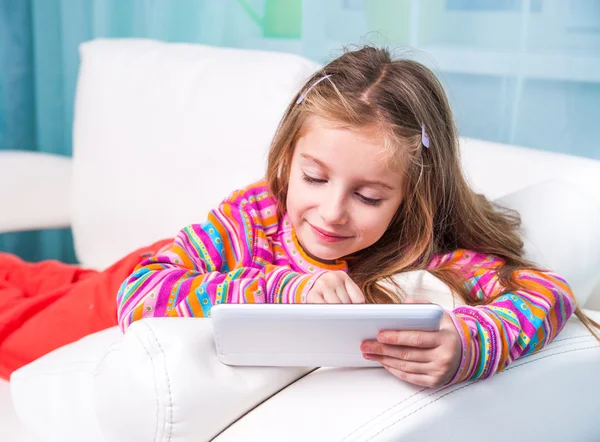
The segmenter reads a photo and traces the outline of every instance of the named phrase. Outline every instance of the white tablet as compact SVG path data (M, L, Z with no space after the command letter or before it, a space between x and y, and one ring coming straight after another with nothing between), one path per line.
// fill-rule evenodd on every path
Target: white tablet
M364 340L375 339L378 332L385 330L417 330L438 331L443 311L441 306L433 304L218 304L212 308L211 315L217 354L222 362L229 365L262 366L305 366L354 367L381 366L377 363L363 359L360 345Z

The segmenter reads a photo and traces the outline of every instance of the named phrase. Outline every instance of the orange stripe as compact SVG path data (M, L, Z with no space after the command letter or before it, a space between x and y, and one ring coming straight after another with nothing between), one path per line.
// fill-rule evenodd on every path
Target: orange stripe
M182 265L187 268L191 268L190 269L194 268L194 265L189 256L183 249L182 247L176 244L174 244L171 250L171 252L175 253L179 258L181 261L181 263L177 265Z
M295 295L295 303L299 304L302 300L302 294L304 290L304 289L308 282L310 278L304 278L298 285Z
M187 299L190 305L191 312L194 317L204 317L203 311L200 303L197 297L195 296L188 296Z
M142 319L144 310L144 302L142 302L133 310L132 321L132 322L135 321Z
M575 302L575 297L570 286L569 285L564 283L557 279L552 277L551 279L554 284L558 287L560 287L563 293L571 298L572 302Z
M271 216L264 218L262 221L263 226L267 226L277 224L278 220L277 216Z
M205 278L204 273L203 275L199 275L194 277L190 287L190 293L195 293L198 288L203 282Z
M235 257L234 251L233 244L231 244L225 227L215 216L211 221L216 228L220 235L223 241L223 251L227 265L231 269L235 269L237 263ZM232 223L234 219L232 216L232 208L230 204L224 204L222 208L223 213ZM237 232L231 232L233 235L237 234Z
M144 266L143 267L144 269L151 270L164 270L165 265L164 264L156 263L151 263Z
M312 265L330 270L343 270L347 268L346 261L340 261L333 264L328 264L316 261L305 253L297 238L295 230L292 230L291 234L296 248L304 259Z
M244 295L246 303L256 303L255 294L255 292L258 288L258 280L253 280L253 281L246 289Z

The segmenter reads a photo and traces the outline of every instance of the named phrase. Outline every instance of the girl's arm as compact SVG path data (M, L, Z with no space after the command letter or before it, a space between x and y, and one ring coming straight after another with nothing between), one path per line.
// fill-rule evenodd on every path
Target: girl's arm
M205 223L191 225L183 229L176 237L170 249L141 262L123 283L117 295L119 325L124 331L133 321L148 317L176 316L191 317L209 317L211 306L220 303L303 303L310 287L322 272L306 275L297 273L286 267L271 265L273 258L265 233L256 211L247 201L226 201L210 213Z
M451 383L488 377L497 372L501 371L518 358L535 352L553 340L561 330L575 309L575 300L572 292L566 281L556 273L539 270L517 270L512 276L524 289L506 293L487 305L473 306L462 306L454 309L450 314L459 333L462 343L462 354L460 366ZM500 293L503 289L498 280L498 271L504 262L499 258L464 250L459 250L451 254L444 255L435 265L444 264L463 272L466 278L466 284L470 289L469 298L474 301L488 299Z

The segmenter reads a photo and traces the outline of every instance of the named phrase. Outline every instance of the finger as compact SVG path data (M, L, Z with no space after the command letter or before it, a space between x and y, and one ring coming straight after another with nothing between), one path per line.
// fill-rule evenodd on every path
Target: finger
M323 297L326 303L331 304L338 304L341 302L335 291L335 290L329 288L324 290L323 291Z
M429 349L423 349L407 346L398 346L385 344L375 341L365 341L361 346L361 351L364 353L391 357L397 359L422 363L426 362L430 362L434 360L433 350Z
M309 293L309 303L320 304L326 303L321 292L316 292L313 294L314 293Z
M408 382L412 384L421 386L429 388L434 388L438 386L436 380L431 376L424 374L410 373L385 365L382 366L393 375L402 380Z
M438 346L440 338L438 332L407 330L403 330L399 331L383 331L377 334L377 342L393 345L415 347L422 348L434 348Z
M351 304L352 302L349 295L346 290L344 286L340 286L336 288L335 293L342 303L347 304Z
M365 297L358 285L348 277L345 282L346 290L350 298L352 303L365 303Z
M390 367L403 372L417 374L429 374L431 371L431 365L428 363L408 361L386 356L366 354L362 356L368 360L372 360L381 363L382 365Z

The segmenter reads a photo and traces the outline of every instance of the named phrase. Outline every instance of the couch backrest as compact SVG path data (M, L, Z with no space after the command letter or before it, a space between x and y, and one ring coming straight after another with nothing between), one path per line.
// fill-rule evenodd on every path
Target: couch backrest
M101 269L136 247L167 237L173 237L184 225L205 219L207 212L232 191L262 177L266 162L266 152L280 118L293 95L319 66L304 58L290 54L221 48L189 44L170 44L146 40L97 40L80 45L81 64L76 97L74 132L74 167L72 205L72 224L78 260L85 265Z
M261 177L266 163L265 155L279 120L290 99L302 84L319 66L304 58L290 54L211 47L191 44L173 44L144 40L98 40L81 45L81 67L77 91L74 130L73 215L72 223L77 255L81 264L101 269L133 249L162 238L172 237L187 223L204 221L208 211L231 191ZM572 182L583 188L600 204L600 162L586 159L472 139L463 139L461 143L464 167L474 187L493 199L551 178Z

